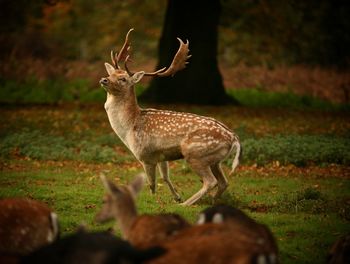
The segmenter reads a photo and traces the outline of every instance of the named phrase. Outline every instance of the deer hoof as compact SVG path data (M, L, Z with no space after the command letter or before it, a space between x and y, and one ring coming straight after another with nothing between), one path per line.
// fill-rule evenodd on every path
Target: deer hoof
M181 197L177 196L179 197L174 197L174 200L179 203L183 202L182 201Z

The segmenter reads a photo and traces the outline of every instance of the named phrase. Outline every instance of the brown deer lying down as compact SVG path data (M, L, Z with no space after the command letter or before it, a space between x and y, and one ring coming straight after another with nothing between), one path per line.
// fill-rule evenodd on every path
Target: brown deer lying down
M273 264L278 263L278 249L274 237L268 228L264 225L257 223L240 210L229 206L222 205L212 207L205 210L199 215L199 225L181 231L173 238L160 245L168 252L152 262L157 264L176 263L174 260L184 259L186 263L246 263ZM184 247L181 245L187 245L191 243L191 247Z
M265 259L265 263L277 263L278 249L275 239L273 235L267 226L262 224L258 223L247 215L242 211L238 209L231 206L225 205L217 205L206 209L200 213L198 219L197 224L213 223L225 225L227 229L234 233L237 232L238 234L243 231L248 235L249 234L250 239L255 239L258 244L264 249L267 254L265 255L259 255L256 257L261 259L259 260Z
M107 91L107 98L105 106L109 121L114 131L142 164L147 175L152 193L156 192L156 167L158 167L163 178L168 185L174 197L178 201L182 200L171 182L169 176L168 161L179 159L185 159L194 172L200 176L203 182L202 188L196 193L185 201L182 205L192 205L211 189L217 186L216 198L220 197L227 187L228 182L221 169L220 163L225 159L236 149L236 153L232 165L231 174L238 164L241 148L238 137L226 126L215 119L188 113L151 109L141 109L137 102L133 85L137 83L145 76L164 77L173 75L186 66L189 57L188 40L186 44L179 38L180 46L170 66L153 72L138 71L134 73L129 70L127 64L129 58L128 51L130 47L129 36L131 29L126 36L125 42L119 53L115 55L111 51L111 57L113 64L104 63L109 76L100 80L100 84ZM124 60L125 71L118 65Z
M270 253L262 246L260 241L255 239L254 232L240 228L234 229L227 228L224 224L207 223L205 224L191 227L180 232L171 239L170 239L159 245L166 250L167 253L152 261L152 263L162 264L181 263L216 263L220 264L229 263L249 264L251 263L268 264L278 263L275 257L270 258Z
M274 240L269 242L270 237L260 230L266 227L257 223L239 211L244 216L238 221L231 220L226 223L226 221L219 224L215 223L204 223L200 225L190 226L180 217L176 217L178 224L172 225L172 216L168 220L166 216L148 216L146 219L141 216L137 216L135 204L135 194L140 191L144 177L137 176L132 183L126 186L116 186L113 183L102 178L108 193L103 207L100 212L96 215L96 220L108 219L115 216L119 222L123 237L128 240L133 245L144 248L157 245L165 249L166 253L156 259L149 262L152 263L162 263L166 264L177 263L277 263L277 249L274 251L267 245L274 244Z
M29 253L34 250L55 240L59 234L57 216L47 205L41 202L24 198L8 198L0 200L0 259L6 256L17 256Z
M102 208L97 214L95 218L96 222L105 222L112 219L116 220L121 230L122 237L130 242L134 245L143 248L159 244L175 234L179 231L190 226L189 223L178 215L174 214L144 215L138 215L135 203L136 196L141 189L144 183L144 176L138 175L128 186L117 186L103 176L101 178L107 193L104 198L104 203Z
M127 263L132 264L143 263L148 260L155 258L164 253L163 249L158 247L142 250L136 249L130 245L127 241L122 240L114 236L108 232L103 232L89 233L81 231L61 239L60 239L49 245L45 246L22 258L21 263L26 264L38 264L45 263L56 264L60 263L65 264L78 264L82 263L87 264L123 264Z

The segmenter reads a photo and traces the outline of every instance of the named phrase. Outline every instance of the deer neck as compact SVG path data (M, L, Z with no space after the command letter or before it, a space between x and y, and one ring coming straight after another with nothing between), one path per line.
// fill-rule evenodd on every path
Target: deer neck
M135 206L131 206L125 207L125 205L122 209L121 207L116 214L116 219L117 219L122 236L124 239L128 239L132 231L132 227L134 223L138 216L137 213Z
M111 93L107 92L107 99L105 104L105 108L111 125L116 134L121 138L123 142L127 145L126 138L127 133L132 129L134 125L136 120L140 113L140 108L138 105L133 86L132 88L131 86L128 94L120 95L115 95Z

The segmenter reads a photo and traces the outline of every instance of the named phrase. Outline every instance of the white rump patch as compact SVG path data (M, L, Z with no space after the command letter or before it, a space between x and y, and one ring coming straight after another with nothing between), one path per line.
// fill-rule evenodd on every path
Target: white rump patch
M214 215L212 219L212 222L218 224L220 224L224 222L224 218L222 214L221 213L218 213L214 214Z
M205 214L204 213L200 213L197 223L199 225L201 225L205 223L206 219Z

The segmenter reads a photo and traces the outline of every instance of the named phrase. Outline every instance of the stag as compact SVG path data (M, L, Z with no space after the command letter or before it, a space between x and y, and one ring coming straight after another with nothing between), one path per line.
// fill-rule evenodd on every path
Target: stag
M176 72L185 68L189 57L189 42L184 43L179 37L180 46L172 61L171 65L152 72L139 71L133 72L128 68L130 44L129 36L133 29L130 29L126 36L125 41L119 53L111 52L112 64L104 63L109 76L101 79L100 83L107 93L107 98L105 106L109 121L113 130L141 163L146 173L153 194L156 190L156 167L158 166L160 173L176 200L181 202L181 198L174 187L169 177L168 161L180 159L185 159L189 165L202 179L203 184L201 189L185 201L181 205L192 205L211 189L217 186L215 198L220 197L227 187L228 182L221 168L221 162L225 159L236 149L236 153L232 165L231 174L238 165L241 147L238 136L231 131L227 126L212 118L186 113L165 110L143 109L139 107L133 86L145 76L162 77L173 76ZM124 60L124 71L119 65Z

